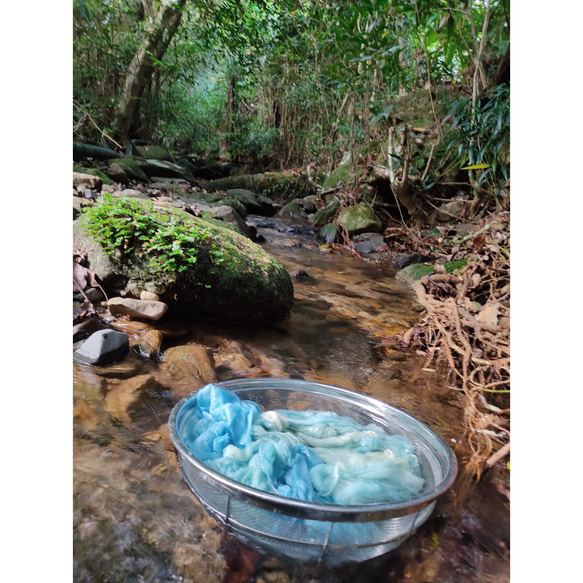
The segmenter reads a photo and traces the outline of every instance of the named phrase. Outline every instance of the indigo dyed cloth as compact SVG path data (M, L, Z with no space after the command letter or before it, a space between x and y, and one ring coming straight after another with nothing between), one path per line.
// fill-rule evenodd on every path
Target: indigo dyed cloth
M308 411L278 410L262 412L256 403L239 399L236 395L211 384L204 387L195 394L196 404L195 413L183 427L181 437L192 453L209 467L230 478L254 488L292 498L316 502L349 505L405 500L414 496L422 490L424 483L413 444L405 437L398 435L389 435L375 423L363 426L352 419L327 411Z

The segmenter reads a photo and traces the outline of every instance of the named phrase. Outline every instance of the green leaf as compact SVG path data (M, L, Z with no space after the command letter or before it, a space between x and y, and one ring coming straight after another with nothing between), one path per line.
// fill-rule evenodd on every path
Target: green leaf
M479 164L475 164L467 166L460 168L464 170L485 169L490 167L490 164L481 163Z

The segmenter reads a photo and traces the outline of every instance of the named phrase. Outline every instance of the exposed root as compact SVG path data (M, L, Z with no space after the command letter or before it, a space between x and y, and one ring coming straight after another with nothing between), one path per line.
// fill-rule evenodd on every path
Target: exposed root
M425 313L420 322L402 336L402 343L426 354L425 368L433 362L445 361L452 375L455 387L463 393L465 434L463 438L471 451L467 466L468 473L479 479L483 472L509 453L510 432L509 427L510 376L509 317L510 305L509 282L508 220L503 216L482 225L472 236L465 239L472 246L468 264L458 274L436 273L424 277L414 283L413 288Z

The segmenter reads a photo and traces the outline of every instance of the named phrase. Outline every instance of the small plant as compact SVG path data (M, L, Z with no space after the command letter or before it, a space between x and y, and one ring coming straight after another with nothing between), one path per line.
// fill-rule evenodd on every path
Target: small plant
M147 212L143 205L133 200L125 198L117 198L105 193L102 202L84 211L87 218L87 229L103 247L106 253L110 255L117 253L124 255L135 252L139 255L149 255L151 269L155 272L182 272L197 262L197 244L208 237L208 231L196 225L187 224L178 217L159 211Z
M452 135L453 139L448 145L449 151L456 150L464 168L468 170L481 170L477 180L477 185L482 186L489 182L495 187L499 187L505 183L509 177L510 107L510 91L507 85L499 85L485 93L473 112L471 98L461 98L455 102L450 112L453 117L452 128L458 131Z

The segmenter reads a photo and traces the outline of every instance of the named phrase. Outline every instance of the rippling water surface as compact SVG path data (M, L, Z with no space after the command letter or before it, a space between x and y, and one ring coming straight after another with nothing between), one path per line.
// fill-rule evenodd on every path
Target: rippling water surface
M421 419L453 445L462 437L462 412L457 393L449 388L443 374L424 370L422 357L402 351L390 338L414 324L418 316L410 291L394 278L395 270L389 263L375 265L330 248L322 248L301 226L254 219L266 241L261 245L284 264L294 279L294 307L288 320L263 328L182 322L187 334L166 340L164 348L196 345L207 356L210 370L191 369L186 355L172 363L148 361L132 353L121 363L107 367L74 366L74 580L81 582L297 582L424 582L507 581L509 577L509 530L507 476L502 472L493 473L469 492L457 486L439 501L433 516L415 535L387 557L335 572L287 564L273 557L263 556L237 543L208 517L182 481L166 425L171 408L183 395L202 386L204 376L213 373L218 381L255 376L300 378L332 384L381 399Z

